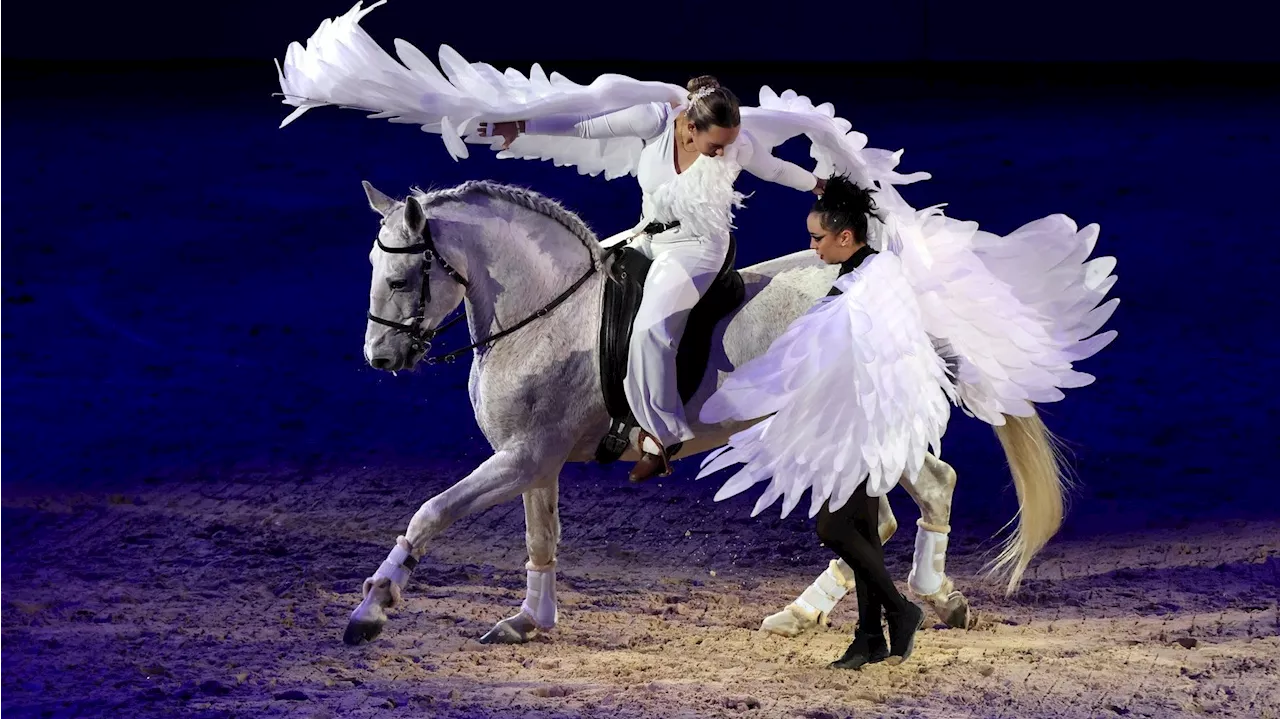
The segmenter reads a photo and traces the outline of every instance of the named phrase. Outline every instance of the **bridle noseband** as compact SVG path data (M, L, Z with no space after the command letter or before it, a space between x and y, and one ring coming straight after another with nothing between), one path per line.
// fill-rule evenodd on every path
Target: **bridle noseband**
M367 316L370 321L390 328L409 337L411 350L423 352L422 360L431 366L440 362L451 363L459 356L475 348L486 347L501 338L544 316L576 292L597 269L595 258L588 249L591 266L573 285L542 308L523 320L483 340L436 358L426 356L435 337L465 317L465 312L432 329L424 329L422 324L425 320L425 310L431 299L429 279L432 264L437 262L450 278L469 290L472 285L448 263L436 248L430 229L430 220L424 222L421 242L405 247L386 247L378 237L375 241L378 248L390 254L413 254L422 253L420 290L418 304L407 322L401 323L379 317L368 311Z
M424 224L421 242L405 247L388 247L381 242L380 237L375 239L378 248L389 254L422 254L420 286L418 305L407 322L401 323L379 317L369 311L366 316L371 321L409 336L411 350L426 353L430 351L432 341L440 333L455 323L465 315L460 314L447 323L432 329L424 329L422 324L425 320L425 310L431 299L430 284L430 271L433 263L437 261L450 278L469 289L471 285L439 253L435 245L428 222ZM435 361L425 358L430 365Z

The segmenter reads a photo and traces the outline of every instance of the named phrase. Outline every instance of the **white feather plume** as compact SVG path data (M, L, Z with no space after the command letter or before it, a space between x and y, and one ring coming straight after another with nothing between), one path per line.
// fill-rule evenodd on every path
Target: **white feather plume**
M704 405L699 418L708 423L767 418L730 438L727 448L705 459L698 478L736 464L745 465L722 485L715 500L731 497L766 479L770 481L753 510L753 517L781 498L784 518L798 504L805 491L811 491L810 516L814 516L829 499L832 511L841 507L864 480L871 497L885 494L904 476L918 473L930 448L937 454L950 412L945 364L935 353L899 259L890 253L872 256L835 284L844 294L818 303L794 323L764 354L738 368Z

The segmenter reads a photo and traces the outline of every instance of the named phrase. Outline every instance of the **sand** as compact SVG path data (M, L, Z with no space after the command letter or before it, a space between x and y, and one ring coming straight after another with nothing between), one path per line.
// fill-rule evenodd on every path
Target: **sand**
M219 483L170 484L125 494L63 493L9 500L4 508L4 716L595 717L933 717L1280 716L1280 522L1243 522L1059 540L1048 547L1020 593L1010 600L980 576L982 537L956 532L948 569L980 615L971 631L927 624L908 663L849 672L824 668L844 650L856 615L852 596L837 607L831 625L790 640L757 632L761 618L783 606L815 576L828 558L802 521L756 519L751 531L741 531L743 509L660 487L600 479L600 469L572 468L562 483L564 535L559 558L559 627L522 646L485 646L475 641L497 620L512 613L523 597L523 513L517 501L457 523L443 536L412 577L406 601L376 641L355 648L341 643L347 616L359 600L360 581L376 567L413 509L405 476L415 476L413 497L424 498L444 487L457 468L441 467L425 479L421 468L351 470L305 478L259 473ZM912 530L909 518L888 547L894 576L906 579Z

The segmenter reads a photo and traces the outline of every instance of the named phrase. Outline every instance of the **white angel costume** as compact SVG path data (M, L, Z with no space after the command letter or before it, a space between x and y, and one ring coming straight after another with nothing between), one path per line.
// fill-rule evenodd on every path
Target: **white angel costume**
M1115 282L1113 257L1084 261L1096 245L1097 225L1081 230L1060 214L1029 223L1005 238L978 231L976 224L945 217L937 207L916 212L886 185L874 197L886 221L870 220L869 227L895 254L902 281L911 289L911 314L930 341L930 360L954 362L955 372L941 388L969 414L998 427L1009 416L1032 416L1033 404L1062 400L1064 388L1088 386L1095 378L1075 370L1072 363L1092 356L1115 339L1115 330L1094 335L1116 309L1118 297L1099 305ZM869 472L867 494L878 497L896 484L898 471L913 479L922 464L926 438L934 446L946 423L934 411L946 405L918 406L918 417L894 413L918 401L915 387L901 383L894 351L900 345L876 334L876 314L847 293L838 300L825 299L793 323L766 353L736 369L704 405L700 420L711 423L768 418L731 438L729 444L704 460L699 478L738 463L746 465L723 485L716 500L732 496L763 480L772 479L753 511L753 516L783 496L783 517L792 510L805 490L812 489L811 518L830 497L832 511L839 508ZM855 282L847 276L837 281L836 289ZM851 379L843 384L834 380L842 372Z
M716 501L730 497L765 479L773 479L753 510L753 516L782 497L784 517L795 507L806 490L812 489L811 517L827 502L832 513L842 507L864 480L868 496L882 497L905 475L914 477L923 465L926 451L937 454L955 396L944 359L937 354L900 258L890 253L877 253L834 283L837 296L824 298L789 327L766 352L736 369L702 407L701 420L711 423L768 418L733 436L729 444L706 458L699 478L738 463L746 464L717 492Z
M903 359L919 340L912 311L903 316L907 325L885 325L891 297L908 285L924 332L946 345L958 369L949 382L966 412L999 426L1006 415L1030 416L1034 404L1062 399L1062 389L1087 385L1094 377L1073 370L1073 362L1091 357L1116 337L1114 331L1097 334L1120 300L1103 301L1115 281L1113 257L1090 259L1098 236L1097 224L1080 228L1066 215L1048 215L1002 238L942 214L941 205L916 211L899 196L894 186L929 179L929 173L897 174L901 153L875 149L827 104L815 105L805 96L761 88L758 107L742 107L739 140L723 158L700 158L686 173L675 174L671 119L689 96L683 87L607 73L584 86L534 65L529 75L467 61L446 45L440 48L440 69L411 44L395 40L399 63L360 28L359 19L382 3L364 9L359 3L343 16L323 22L304 46L292 42L278 76L284 103L298 108L281 123L283 127L311 108L329 105L368 110L373 118L416 125L441 137L452 158L468 157L467 144L486 144L502 158L549 160L587 175L638 176L644 195L643 222L680 220L681 227L647 239L649 251L670 259L649 281L674 289L671 303L641 311L652 332L636 326L642 344L660 345L679 334L680 323L668 321L675 308L692 306L718 267L739 195L731 187L740 168L798 189L812 189L813 178L844 174L861 187L873 189L883 221L872 221L871 247L884 253L855 277L841 277L854 296L820 303L762 358L738 370L707 406L702 419L753 419L776 412L782 418L739 434L703 468L747 463L732 484L738 490L748 478L775 478L766 496L787 498L788 512L806 486L841 498L854 489L815 468L870 474L872 491L888 490L897 467L910 472L939 432L936 397L923 402L899 383L926 370ZM636 414L662 442L687 438L674 382L663 381L644 388L655 393ZM859 448L823 454L815 438L787 429L804 425L819 433L833 412L852 421L852 412L866 413ZM839 357L850 374L853 360L874 362L879 374L850 375L837 396L858 401L837 407L836 399L809 395L807 378L826 377ZM771 157L771 149L801 134L809 140L816 166L812 174ZM501 139L477 135L477 124L530 120L535 134L522 134L504 151ZM743 403L746 396L769 397L769 413ZM819 352L814 329L840 333L842 345L826 337ZM862 281L884 272L886 283L857 290ZM907 405L925 412L908 422ZM907 438L906 443L888 440L891 429Z
M915 212L891 187L883 186L875 197L886 222L870 218L869 227L895 255L895 278L911 289L910 298L896 297L930 342L914 349L956 368L940 388L969 414L998 427L1009 416L1032 416L1035 404L1063 399L1063 388L1088 386L1095 378L1074 369L1073 362L1093 356L1117 336L1114 330L1094 335L1116 309L1118 297L1099 305L1115 282L1113 257L1084 261L1096 246L1097 225L1078 231L1070 220L1058 214L1030 223L1005 238L978 231L976 224L946 218L937 207ZM737 434L704 461L698 479L740 462L745 465L722 486L715 499L724 499L768 478L772 480L754 508L753 517L783 496L782 516L789 514L806 490L812 489L811 518L828 498L834 512L865 479L869 496L884 495L901 476L916 477L929 445L935 448L945 426L944 405L920 402L921 385L906 384L895 351L905 346L877 333L874 299L846 295L837 300L826 298L790 326L766 353L736 369L704 405L700 420L710 423L768 418ZM838 290L859 286L846 275L835 283ZM875 285L867 285L870 298L879 298ZM918 416L902 413L914 405Z
M526 134L568 136L591 140L638 138L645 144L637 159L636 173L642 192L642 219L624 237L638 237L632 246L653 259L631 335L625 389L629 405L639 425L668 447L693 438L677 387L675 357L690 312L709 287L725 262L730 240L732 207L741 203L741 194L733 191L733 183L742 168L759 177L807 192L816 186L816 175L773 156L744 129L721 157L699 156L686 171L678 172L676 120L684 108L664 103L649 103L595 117L557 115L526 120ZM643 229L654 223L672 228L649 235Z

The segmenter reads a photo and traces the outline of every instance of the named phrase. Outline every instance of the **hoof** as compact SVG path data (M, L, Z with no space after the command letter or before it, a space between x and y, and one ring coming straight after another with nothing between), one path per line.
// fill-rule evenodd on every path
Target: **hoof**
M912 595L920 599L930 607L941 621L950 628L957 629L970 629L976 625L976 613L972 612L967 599L961 592L953 590L949 591L942 590L931 595L923 595L912 590Z
M779 612L769 616L761 624L760 631L789 638L794 638L816 627L817 623L802 618L788 608L785 608Z
M385 622L351 619L348 624L343 636L344 644L355 646L374 639L379 635Z
M379 635L387 621L387 616L383 607L382 595L387 593L385 585L380 587L371 587L360 604L351 614L343 639L347 645L358 645L366 641L371 641Z
M521 613L499 622L488 632L478 640L483 644L519 644L526 643L538 635L538 629L531 619Z
M940 619L950 628L971 629L976 623L976 615L970 611L969 603L966 598L958 592L953 592L942 607L938 607Z

